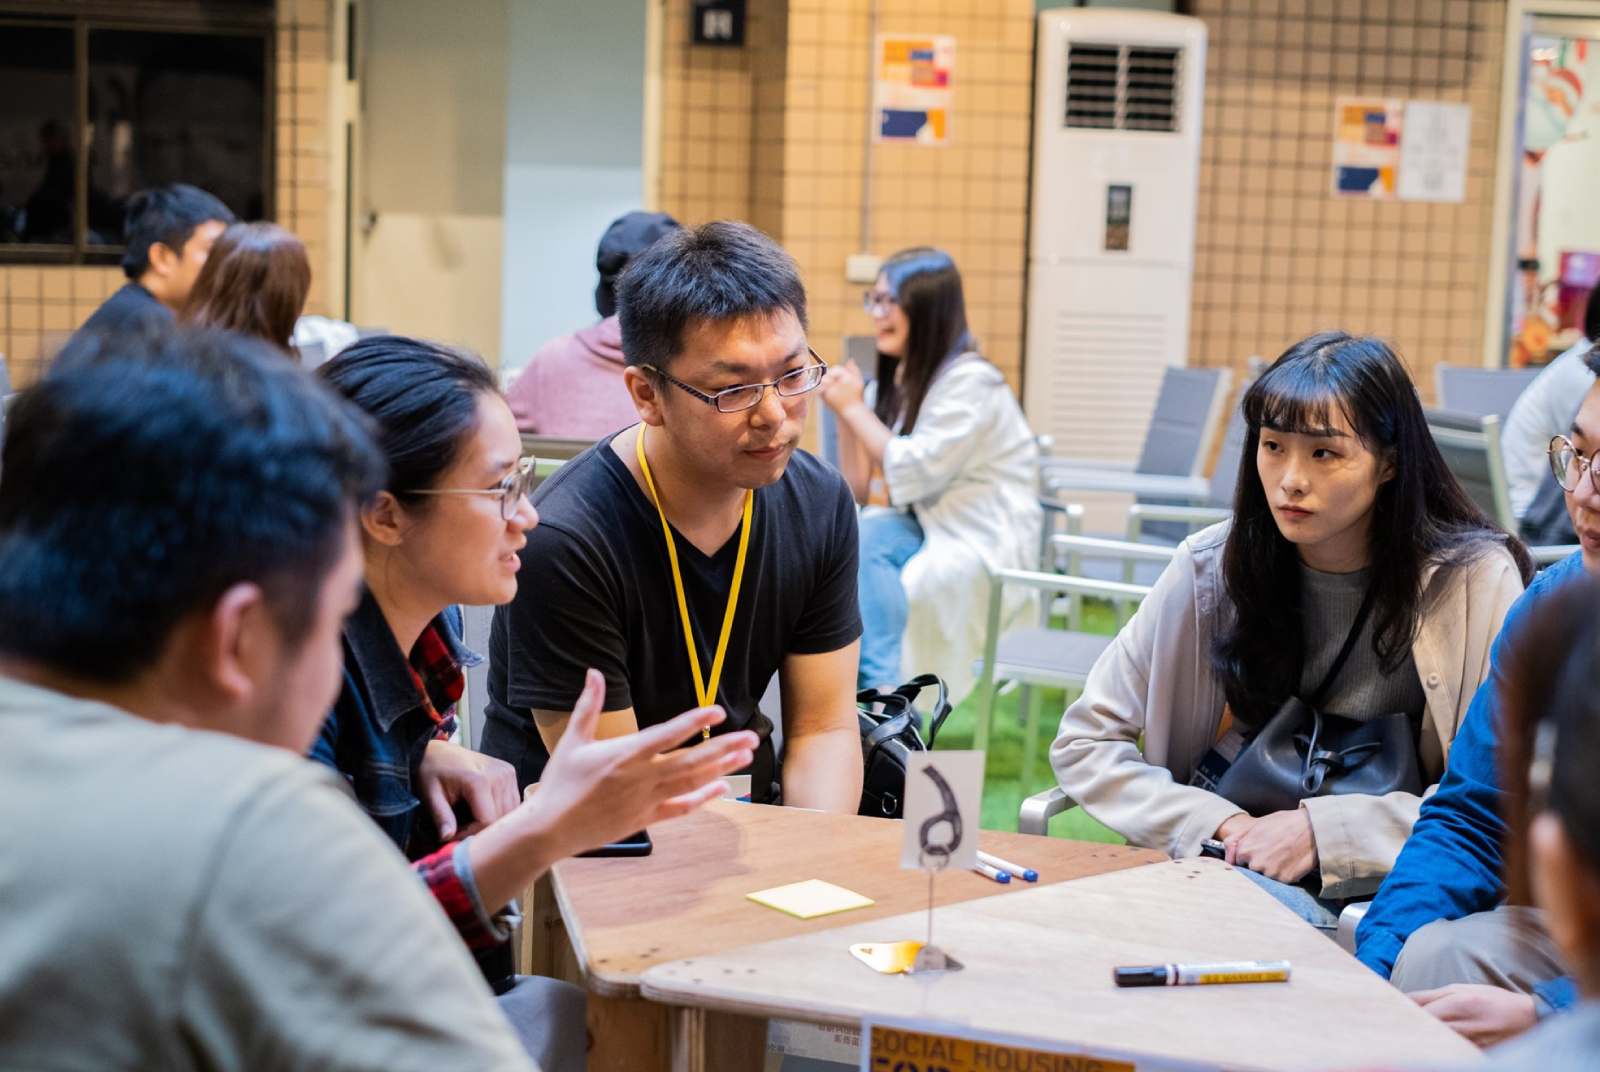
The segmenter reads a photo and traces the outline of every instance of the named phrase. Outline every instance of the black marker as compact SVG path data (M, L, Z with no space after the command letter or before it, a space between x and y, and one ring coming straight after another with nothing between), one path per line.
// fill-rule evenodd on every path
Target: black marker
M1244 983L1287 982L1290 977L1290 965L1288 961L1265 962L1248 961L1208 964L1186 965L1173 964L1146 966L1118 967L1114 969L1114 982L1119 987L1149 987Z

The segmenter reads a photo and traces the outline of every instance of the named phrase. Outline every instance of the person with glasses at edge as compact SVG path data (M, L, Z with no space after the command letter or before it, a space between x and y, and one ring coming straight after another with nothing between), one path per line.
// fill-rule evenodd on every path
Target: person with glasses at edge
M1504 794L1496 760L1501 729L1508 639L1538 615L1563 588L1587 575L1600 577L1600 480L1592 461L1600 445L1600 386L1598 382L1585 393L1567 435L1553 438L1546 453L1580 544L1578 551L1541 571L1508 613L1491 654L1491 673L1475 694L1456 737L1438 791L1425 801L1407 842L1357 929L1357 957L1459 1032L1481 1045L1489 1045L1531 1028L1538 1019L1571 1004L1576 994L1559 950L1542 928L1537 910L1506 902ZM1584 359L1591 373L1600 374L1600 353L1592 348Z
M953 702L970 691L971 666L982 650L989 569L1036 568L1042 519L1037 494L1037 443L1002 372L982 357L968 329L961 278L950 255L933 248L912 248L889 257L863 303L875 326L879 365L877 381L868 386L853 363L829 369L821 394L839 421L839 459L856 501L862 505L859 579L863 634L858 683L861 688L893 687L915 672L936 668L951 686ZM1013 587L1007 617L1026 601L1022 591Z
M679 710L717 701L729 715L723 729L753 729L761 739L750 773L752 799L851 814L859 808L863 769L854 699L860 625L856 591L857 532L854 502L841 475L798 446L811 396L827 367L806 342L806 294L793 259L770 239L745 223L721 221L667 234L632 260L617 281L618 311L627 361L625 382L641 420L568 462L540 486L535 499L542 521L521 553L525 572L537 578L495 613L490 642L489 705L482 749L517 766L519 783L537 781L591 666L606 677L601 733L620 735L657 724ZM772 743L773 718L757 706L775 674L781 687L782 769Z
M1512 903L1535 906L1563 960L1575 969L1582 1002L1522 1037L1490 1051L1487 1061L1471 1067L1493 1072L1534 1069L1551 1072L1586 1072L1600 1064L1600 786L1593 775L1600 766L1600 620L1593 612L1600 599L1600 584L1580 576L1568 584L1512 637L1502 698L1505 719L1498 768L1505 785L1506 878Z
M654 758L722 718L711 707L695 710L630 742L616 742L617 774L598 787L575 782L552 765L540 789L523 804L510 765L451 742L455 705L465 689L464 668L482 661L462 644L459 605L504 604L517 592L521 550L539 518L527 497L536 462L520 456L521 442L510 408L483 362L437 344L393 335L360 340L318 369L318 377L370 418L389 473L384 486L358 513L365 583L359 603L344 625L342 689L309 754L344 775L360 805L414 865L475 956L528 1051L546 1068L581 1068L586 1048L584 995L574 987L545 978L513 976L508 949L520 892L557 858L595 845L579 825L553 830L549 821L561 799L595 793L604 805L626 812L644 784L695 774L672 794L688 792L749 761L755 741L752 734L727 734L649 770ZM598 713L601 685L592 671L573 703L590 723ZM707 798L703 794L682 800L685 808Z

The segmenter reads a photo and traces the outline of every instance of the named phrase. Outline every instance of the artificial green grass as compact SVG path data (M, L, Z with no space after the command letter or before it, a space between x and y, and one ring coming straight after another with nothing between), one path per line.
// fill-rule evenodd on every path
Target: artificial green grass
M1056 783L1048 765L1048 751L1069 696L1061 689L1033 689L1034 702L1039 705L1039 725L1032 771L1022 771L1024 728L1020 713L1021 689L1014 688L996 697L986 765L981 822L983 829L1016 831L1020 806L1025 797L1049 788ZM972 694L953 710L937 737L937 749L967 749L972 745L979 705L978 695ZM1124 840L1076 807L1051 820L1050 836L1120 844ZM1118 621L1110 604L1085 601L1083 629L1108 634L1115 633Z

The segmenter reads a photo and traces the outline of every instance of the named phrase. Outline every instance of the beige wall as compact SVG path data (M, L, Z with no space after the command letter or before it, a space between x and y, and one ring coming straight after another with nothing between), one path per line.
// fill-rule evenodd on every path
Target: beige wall
M1279 0L1246 4L1229 0L1195 0L1210 34L1190 354L1192 364L1243 366L1251 353L1273 357L1297 338L1326 327L1381 334L1397 345L1426 397L1431 397L1436 363L1477 364L1481 359L1482 310L1488 286L1496 145L1506 5L1503 0ZM1347 200L1330 196L1334 101L1342 94L1466 102L1472 106L1472 138L1464 204Z
M328 0L279 0L276 52L276 218L305 241L314 273L308 312L330 313L326 281L329 276L331 210L329 178L331 148L327 117L327 96L332 62L329 41ZM37 376L43 354L52 352L124 279L119 267L0 266L0 345L15 385L27 385Z
M751 220L785 245L799 262L809 290L813 342L825 357L837 357L842 336L869 328L860 308L861 285L844 279L845 258L859 250L883 256L910 245L932 244L948 249L963 270L971 323L988 355L1017 382L1020 371L1033 8L1032 0L1004 0L983 4L879 0L879 32L953 34L956 38L955 95L948 147L875 145L871 167L870 236L862 233L863 176L870 100L871 2L859 0L751 0L746 49L697 48L688 44L688 0L665 0L659 205L688 224L728 216Z
M496 366L500 355L504 177L506 140L507 0L463 0L449 5L427 0L382 0L363 6L362 107L356 205L358 213L373 212L374 225L353 236L351 316L359 325L439 340L472 350Z

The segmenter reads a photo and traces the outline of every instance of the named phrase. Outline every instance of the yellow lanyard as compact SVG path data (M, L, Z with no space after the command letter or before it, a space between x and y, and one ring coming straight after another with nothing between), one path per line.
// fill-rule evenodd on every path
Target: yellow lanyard
M714 704L735 615L747 554L753 506L753 490L748 491L745 499L738 551L726 609L708 682L703 677L695 643L674 539L660 501L646 457L644 448L645 426L641 423L636 441L636 456L660 520L668 551L677 602L682 622L686 649L700 707ZM707 740L711 735L708 727L702 733Z

